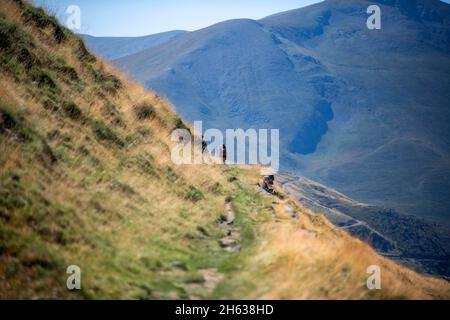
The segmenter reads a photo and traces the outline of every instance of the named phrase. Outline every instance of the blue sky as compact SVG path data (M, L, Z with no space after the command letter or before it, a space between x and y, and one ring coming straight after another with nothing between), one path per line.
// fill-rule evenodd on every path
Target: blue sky
M76 32L99 36L139 36L177 29L190 31L202 28L224 20L240 18L260 19L268 15L320 2L320 0L183 0L71 0L35 0L36 4L47 8L53 13L64 23L69 15L64 12L69 5L78 5L81 10L81 29Z
M221 21L237 18L246 18L259 19L271 14L305 6L313 3L320 2L319 0L184 0L130 0L126 1L120 0L36 0L35 3L40 6L44 6L57 16L64 23L68 16L65 11L69 5L79 5L81 12L81 32L97 36L139 36L177 29L192 31L208 26Z

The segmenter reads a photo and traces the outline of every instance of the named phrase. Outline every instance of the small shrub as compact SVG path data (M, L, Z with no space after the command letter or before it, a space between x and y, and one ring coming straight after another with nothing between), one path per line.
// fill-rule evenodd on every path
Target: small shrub
M58 24L54 27L54 37L57 42L60 43L67 39L66 29Z
M102 114L105 116L109 116L113 117L115 116L119 116L120 114L116 107L112 102L108 101L106 101L102 107Z
M19 258L22 264L27 267L38 267L49 270L57 268L59 265L53 254L47 247L45 242L40 241L32 241L26 244L21 248Z
M46 135L49 140L53 140L58 139L61 135L60 131L57 129L53 129L51 130L46 134L48 135Z
M60 109L59 108L56 102L52 99L48 97L42 101L42 106L47 110L54 112L55 112Z
M66 66L62 66L57 70L66 76L71 80L74 81L78 81L79 79L78 75L76 71L73 67L68 66L64 65Z
M49 63L54 67L52 68L65 78L70 81L79 81L79 79L78 75L76 71L73 67L67 65L63 58L58 57L55 61Z
M124 147L125 145L124 141L120 138L116 132L115 132L104 123L100 121L94 121L92 125L93 129L95 135L98 140L103 141L111 142L121 147Z
M193 202L197 202L205 198L203 194L202 191L197 188L193 186L189 186L188 189L185 194L184 198Z
M210 187L210 190L212 193L217 195L222 194L223 190L222 185L218 182L217 182L213 184L214 185Z
M90 151L89 150L86 146L82 145L81 145L77 148L77 152L84 156L88 156L90 155Z
M111 94L115 94L122 86L122 83L119 78L111 74L108 74L101 70L97 72L95 72L95 77L96 81L101 83L103 90Z
M41 151L39 157L39 158L42 162L44 165L49 166L53 165L57 163L57 159L50 146L44 141L42 141Z
M102 107L102 115L106 117L111 119L110 123L111 123L115 126L126 127L126 124L122 117L121 113L119 112L114 104L108 100L107 100Z
M168 121L166 122L169 128L173 129L171 130L180 129L185 129L190 131L190 129L177 114L174 116L170 117Z
M4 133L5 131L15 129L17 125L17 122L13 116L9 113L5 111L0 111L0 116L1 114L0 121L0 133Z
M140 257L139 260L143 263L145 267L153 271L158 271L162 269L164 267L162 262L158 260L153 259L143 256L145 257Z
M126 123L125 122L121 117L117 116L118 117L114 117L111 121L111 122L113 125L125 128L126 127Z
M35 46L30 36L16 25L8 23L4 19L0 17L0 51L7 56L3 59L1 66L11 64L11 60L15 60L22 64L27 68L30 68L34 65L39 64L39 61L32 51Z
M209 231L203 226L197 226L196 229L198 231L204 236L207 237L211 236L210 235Z
M140 155L136 157L136 162L138 167L142 173L153 176L158 176L157 172L152 162L153 160L152 156L147 154L147 156L143 155Z
M43 29L49 27L53 29L53 35L55 40L59 43L65 40L67 37L65 29L57 22L56 18L49 15L41 8L36 8L31 6L24 9L22 13L22 17L26 23L32 23L39 28Z
M0 56L0 70L2 69L6 72L10 73L16 80L19 80L19 77L23 69L22 68L16 59L10 59L4 56Z
M40 86L46 86L50 88L57 88L57 86L55 82L53 80L51 76L47 73L43 71L39 73L37 78L34 80L37 81Z
M175 128L180 129L188 129L188 128L180 117L176 116L174 123L175 127Z
M92 65L89 63L85 61L82 61L81 66L83 70L83 71L87 73L89 77L93 78L91 79L96 79L96 72Z
M179 178L178 174L171 168L173 167L167 166L164 171L165 171L165 176L168 181L172 183L176 182Z
M0 134L4 134L14 138L20 141L28 141L32 140L33 132L21 123L21 121L14 115L10 112L3 108L0 108Z
M25 9L22 13L22 16L26 23L27 22L33 22L36 26L41 28L52 27L57 24L57 23L56 19L46 14L44 10L42 8L32 7L31 6L26 8Z
M142 120L153 118L155 115L155 110L153 106L151 104L147 103L143 102L145 103L141 103L134 106L134 111L137 118L137 119Z
M152 135L152 131L149 129L145 127L141 127L141 126L136 129L136 133L145 138L146 137L148 137Z
M34 65L38 65L39 61L37 57L31 52L31 48L27 47L22 47L17 50L16 57L19 62L23 63L25 67L30 68Z
M49 89L51 93L59 93L60 91L59 87L58 86L55 82L50 74L44 69L38 68L40 67L34 67L36 68L32 68L29 72L30 79L37 84L39 88L44 89Z
M62 109L65 115L74 120L78 120L81 119L82 115L82 112L80 108L73 102L69 102L65 101L62 106Z
M133 195L136 194L135 190L130 186L119 181L116 181L116 180L111 183L110 188L114 190L118 190L124 193L129 195Z
M88 63L92 63L96 61L96 59L94 55L90 53L86 47L84 42L81 38L77 38L77 51L76 49L77 56L80 60L80 61Z

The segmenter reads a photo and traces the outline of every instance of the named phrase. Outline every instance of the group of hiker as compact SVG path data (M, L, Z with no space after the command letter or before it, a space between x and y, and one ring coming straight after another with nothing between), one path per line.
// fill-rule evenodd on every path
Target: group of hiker
M227 152L225 144L222 144L221 149L221 151L223 163L224 165L226 162L227 156ZM202 134L202 152L204 153L206 151L207 145L206 140L205 142L204 137Z
M265 174L267 175L263 175L263 177L262 188L266 191L273 194L275 192L274 189L274 182L275 178L273 174ZM227 152L225 144L222 144L221 149L223 164L226 164L227 154ZM202 134L202 142L201 140L202 148L202 152L205 153L207 146L207 144L205 140L204 141L204 137Z

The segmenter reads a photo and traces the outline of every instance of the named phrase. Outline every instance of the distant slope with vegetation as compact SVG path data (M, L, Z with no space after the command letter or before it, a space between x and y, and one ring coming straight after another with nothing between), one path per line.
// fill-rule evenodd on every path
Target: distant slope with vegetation
M283 173L278 176L280 184L285 191L308 208L316 212L324 214L328 220L337 226L346 230L351 234L368 243L380 253L398 261L407 266L421 273L434 274L450 279L450 231L438 224L427 221L419 217L390 209L358 202L328 187L303 177L290 173Z
M117 59L164 43L186 32L182 30L175 30L141 37L100 37L88 35L80 35L85 41L87 47L105 59L110 60Z
M259 179L259 168L203 165L174 166L170 159L170 134L173 129L186 127L167 102L131 82L89 52L80 38L58 24L55 19L19 0L1 0L0 17L0 298L57 298L80 299L116 298L149 299L184 298L335 298L450 298L450 285L445 281L419 275L380 256L365 244L333 226L324 218L306 209L288 197L277 197L263 193L257 186ZM74 292L66 289L66 267L77 264L82 270L82 289ZM366 289L366 267L373 264L380 265L382 272L382 290Z

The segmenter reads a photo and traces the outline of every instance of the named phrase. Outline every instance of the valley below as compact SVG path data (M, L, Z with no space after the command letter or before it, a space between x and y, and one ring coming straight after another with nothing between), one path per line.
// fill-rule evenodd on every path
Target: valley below
M413 215L399 212L395 210L363 203L354 200L330 188L308 179L291 173L283 172L276 177L282 189L306 207L325 216L328 220L341 229L369 244L381 254L421 273L437 275L450 280L450 231L444 227Z

